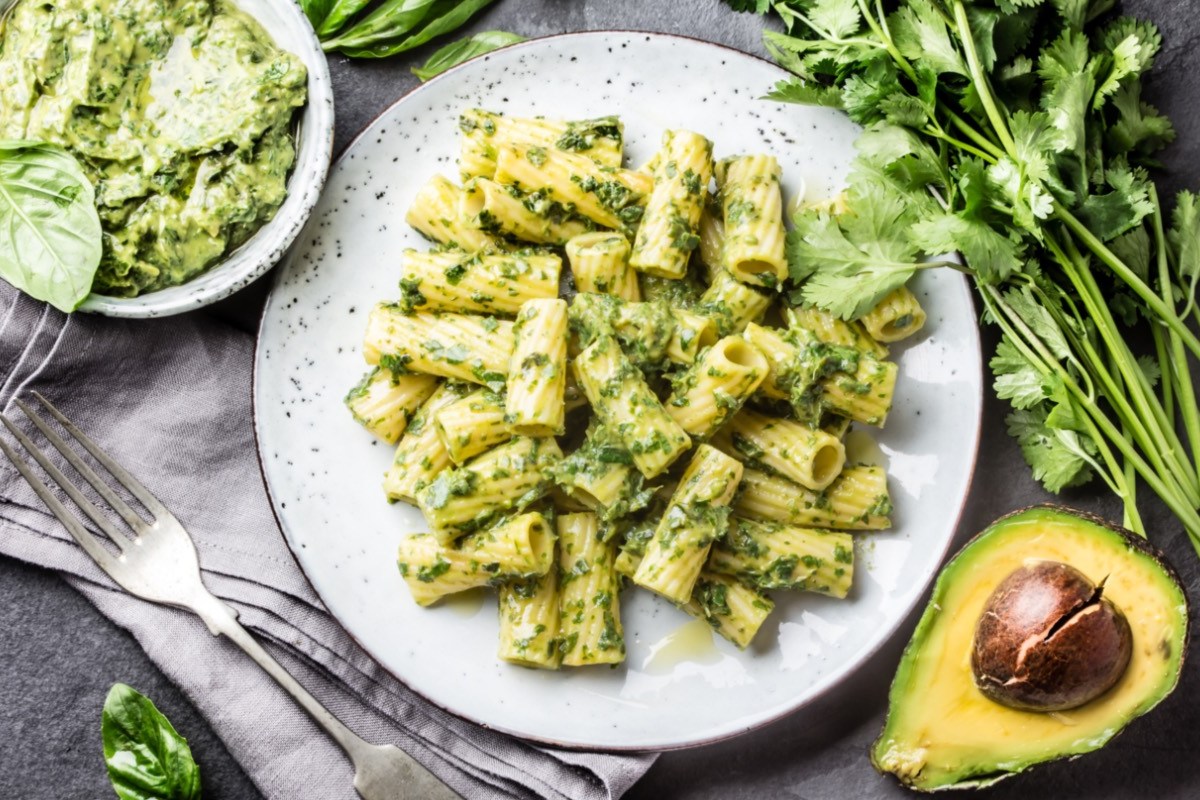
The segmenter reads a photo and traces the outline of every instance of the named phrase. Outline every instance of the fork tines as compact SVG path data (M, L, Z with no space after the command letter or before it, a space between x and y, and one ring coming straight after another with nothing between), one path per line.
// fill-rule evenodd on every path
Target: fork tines
M75 470L125 522L136 538L147 532L150 526L80 455L44 418L21 399L14 402L44 436ZM102 510L95 505L6 415L0 413L0 421L51 479L123 553L131 543L128 533L120 531ZM109 572L114 566L112 556L84 526L77 516L70 511L22 457L1 438L0 449L81 547ZM100 464L153 515L162 515L167 511L148 490L94 443L37 391L34 396L50 415Z

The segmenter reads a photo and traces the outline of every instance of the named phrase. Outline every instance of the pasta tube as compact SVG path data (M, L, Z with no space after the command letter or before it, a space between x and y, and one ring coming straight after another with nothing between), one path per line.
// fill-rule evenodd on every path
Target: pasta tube
M729 576L702 570L697 580L690 599L679 607L692 617L706 621L717 633L731 642L740 649L746 649L774 608L774 603L769 597ZM622 550L616 561L618 574L631 580L643 558L627 550Z
M746 469L741 484L741 490L732 505L735 514L757 520L781 522L786 524L842 530L882 530L891 526L892 507L884 470L876 466L848 467L823 493L808 490L784 478L753 469Z
M772 298L769 294L742 283L724 269L715 271L709 288L702 295L696 311L710 318L717 327L719 335L726 336L744 331L748 324L761 321L772 303Z
M544 474L563 456L554 440L517 437L488 451L461 467L442 471L432 482L417 494L417 503L439 542L448 543L461 536L481 529L508 512L521 509L544 496L551 486Z
M735 577L750 585L763 589L783 589L815 592L838 598L846 597L852 584L854 563L853 542L850 534L748 520L734 517L724 536L714 544L708 563L710 571Z
M398 372L413 371L486 385L498 391L504 387L510 358L515 346L513 323L474 315L421 312L407 315L402 307L382 302L370 312L362 353L369 364L379 364Z
M418 192L405 217L408 224L432 241L455 246L467 252L499 248L499 242L487 233L471 224L461 213L463 190L442 176L436 174Z
M780 286L787 277L782 196L780 186L781 170L774 156L751 155L725 160L717 170L723 204L724 240L722 264L737 280L769 288Z
M508 372L505 420L517 434L532 436L549 436L563 433L565 416L564 397L567 359L568 311L566 301L557 299L528 300L521 308L514 327L516 342Z
M713 202L711 195L706 200L705 207L701 216L699 228L699 248L701 263L705 266L707 279L711 282L716 273L723 268L724 258L723 253L725 236L723 214L719 204Z
M633 466L632 457L612 431L602 426L591 426L582 446L559 462L553 472L555 483L605 522L613 520L645 507L653 497L653 490L644 489L643 475Z
M713 324L705 317L685 311L673 311L666 303L626 302L609 295L586 293L575 296L569 313L570 326L584 348L603 335L614 335L631 361L640 368L660 366L664 360L689 365L701 349L715 343L717 339Z
M463 134L460 165L464 181L477 176L491 178L496 172L496 153L503 144L526 143L580 153L601 164L612 167L620 167L623 159L623 125L616 116L570 122L540 118L508 117L479 109L469 109L460 116L459 127Z
M613 337L604 334L587 347L572 364L577 380L599 418L617 435L631 455L635 465L644 476L651 479L662 473L691 446L691 438L666 411L639 371L626 357Z
M465 184L461 197L460 215L470 224L495 237L506 236L533 243L560 246L572 238L588 231L593 227L591 222L576 215L560 204L550 199L544 191L524 194L515 186L499 184L486 178L476 178Z
M900 287L883 298L875 307L862 317L860 321L872 338L880 342L897 342L914 335L923 327L926 321L926 314L915 295L906 287Z
M845 462L845 448L840 439L818 428L812 428L791 420L770 417L750 409L744 409L734 416L727 429L714 439L714 445L731 455L777 473L807 488L819 491L830 485L841 472Z
M464 311L515 315L526 300L538 298L557 298L562 261L553 254L526 251L501 254L465 254L450 252L423 253L408 249L403 255L401 281L402 303L406 311Z
M354 418L375 436L390 444L396 444L412 417L437 386L438 380L434 376L411 374L397 374L381 367L375 367L366 374L357 386L346 395L345 402Z
M434 414L434 426L451 461L457 465L462 465L469 459L511 438L514 432L505 421L505 398L487 389L480 389L443 407Z
M715 631L741 649L746 649L774 608L774 602L767 596L727 576L705 571L701 572L693 592L692 599L682 607L691 615L707 621Z
M415 503L417 493L432 481L435 476L451 464L451 460L434 423L434 418L439 410L461 398L467 391L464 384L442 383L425 402L413 417L398 444L392 463L385 476L383 487L389 502L400 500Z
M707 445L700 445L670 500L667 510L646 547L645 555L633 578L634 582L677 603L687 603L706 559L712 542L723 533L728 514L728 505L738 486L744 468L740 463Z
M765 379L768 369L768 359L754 346L739 336L728 336L703 352L699 359L674 382L674 389L666 404L667 411L689 434L702 440L706 439L732 417Z
M760 388L764 395L790 401L798 417L806 421L817 422L826 410L854 420L876 426L883 426L892 404L898 370L896 363L879 359L850 347L821 342L803 328L794 328L784 332L751 324L746 331L746 338L766 354L770 363L768 374Z
M846 322L824 310L814 307L797 307L786 310L785 317L790 328L809 332L819 341L827 344L851 347L879 359L885 359L888 355L888 349L871 336L860 322Z
M577 213L607 228L633 228L641 219L646 199L653 187L653 179L641 173L600 165L583 155L522 143L505 145L498 150L495 180L502 183L514 184L526 192L545 190L549 198L564 205L571 205Z
M663 142L654 170L654 186L636 236L630 264L641 272L677 279L685 275L691 254L701 241L698 234L701 213L713 171L712 142L700 135L689 131L669 130L664 133Z
M835 373L822 381L823 399L828 408L853 420L882 428L892 405L899 366L894 362L880 360L869 357L860 357L853 373Z
M581 666L593 664L615 664L624 661L625 647L620 619L619 588L615 567L616 543L601 541L597 517L589 513L559 515L557 522L559 539L560 599L560 617L559 632L562 663L567 666Z
M573 237L566 245L566 252L577 290L583 292L610 294L628 301L639 301L641 297L637 274L629 264L630 244L624 236L615 232L592 232Z
M496 526L465 538L459 546L449 546L432 534L414 534L402 539L399 547L398 566L416 603L426 606L447 595L494 583L503 578L545 575L553 565L555 536L549 524L541 514L534 512L515 517Z
M559 605L558 570L556 564L542 576L508 581L499 587L498 598L500 627L498 656L502 660L528 667L547 669L558 669L561 658L558 635L560 610Z

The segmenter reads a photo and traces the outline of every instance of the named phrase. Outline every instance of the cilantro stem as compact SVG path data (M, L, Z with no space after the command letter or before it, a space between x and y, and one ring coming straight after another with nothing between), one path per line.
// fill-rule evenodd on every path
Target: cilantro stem
M1178 387L1180 413L1193 455L1200 454L1200 411L1197 407L1195 392L1187 356L1182 341L1174 332L1168 332L1170 357L1165 360L1159 354L1160 368L1160 382L1163 388L1165 406L1170 408L1172 387ZM1166 238L1161 203L1155 186L1151 183L1150 196L1156 210L1153 218L1154 235L1159 273L1159 288L1165 302L1171 302L1171 282ZM1161 328L1153 325L1157 347L1161 340ZM1200 465L1193 463L1193 467L1197 472L1197 479L1200 480ZM1170 420L1174 415L1167 415Z
M1161 322L1171 328L1193 354L1200 358L1200 340L1177 315L1174 309L1158 295L1077 218L1059 202L1055 201L1054 216L1066 224L1088 249L1099 258L1153 310Z
M967 60L971 78L984 109L1004 149L1014 160L1018 160L1016 146L1009 130L1004 116L997 105L986 73L982 66L964 5L960 0L954 0L953 6L955 21Z
M1166 415L1150 388L1142 370L1122 337L1099 288L1078 251L1068 242L1070 254L1062 250L1052 237L1047 236L1046 243L1079 295L1107 350L1110 366L1106 368L1105 361L1086 338L1081 338L1079 344L1083 347L1093 374L1106 385L1106 396L1121 418L1143 445L1143 449L1158 470L1185 478L1179 483L1186 499L1194 506L1200 506L1200 486L1182 460L1185 452L1176 432L1166 426ZM1119 380L1115 380L1109 370L1114 368Z
M948 117L958 130L977 144L981 148L989 152L997 160L1004 155L1004 151L994 142L987 138L968 122L955 112L948 111Z
M1040 339L1006 303L996 287L988 285L982 287L985 300L993 316L1021 352L1034 364L1041 362L1043 374L1048 371L1057 375L1088 417L1092 419L1098 430L1095 439L1106 437L1134 466L1137 472L1181 521L1193 542L1195 548L1200 554L1200 514L1180 496L1178 484L1169 485L1159 473L1148 465L1133 445L1109 419L1090 401L1074 379L1061 365ZM1166 473L1167 479L1177 477L1172 473Z
M921 131L925 134L944 141L958 148L974 155L989 164L996 164L996 159L992 155L967 143L953 137L946 133L943 129L927 126Z
M871 11L865 0L857 0L860 11L867 24L879 39L881 43L896 63L912 81L916 82L917 78L915 70L905 57L896 47L889 31L885 30L886 24L886 15L879 0L876 0L880 15L878 21Z

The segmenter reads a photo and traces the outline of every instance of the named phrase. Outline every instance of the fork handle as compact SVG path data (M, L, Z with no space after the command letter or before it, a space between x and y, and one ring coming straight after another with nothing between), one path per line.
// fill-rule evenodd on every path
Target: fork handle
M381 748L365 741L342 723L293 677L237 620L237 612L210 593L206 591L189 605L215 635L224 635L235 643L275 680L345 752L352 762L359 777L379 757ZM389 747L388 760L404 762L395 778L405 785L396 787L396 797L425 798L458 797L449 791L445 784L409 755L395 747Z

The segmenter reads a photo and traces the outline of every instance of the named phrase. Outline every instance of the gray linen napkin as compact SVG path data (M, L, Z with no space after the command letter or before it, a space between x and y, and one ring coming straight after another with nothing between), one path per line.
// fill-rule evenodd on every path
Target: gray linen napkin
M0 407L29 429L12 400L39 390L145 483L182 520L195 539L208 588L239 610L242 621L291 672L342 720L370 742L398 744L467 798L618 798L651 766L654 755L623 756L561 751L532 745L453 717L415 695L366 656L328 614L294 562L273 517L259 471L253 438L250 391L253 338L200 315L127 322L84 315L66 316L20 295L0 280ZM0 552L60 572L104 614L133 634L153 661L189 696L265 796L285 800L354 798L351 767L340 751L274 683L230 642L212 637L198 619L187 613L146 603L121 592L79 549L7 462L0 464Z

